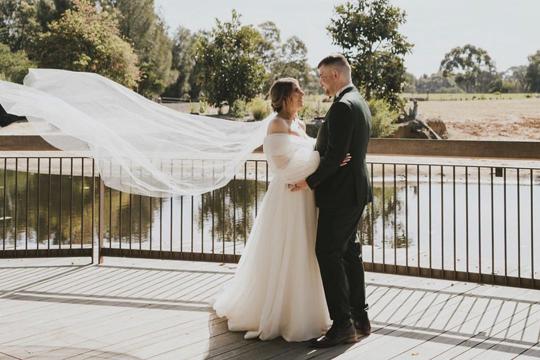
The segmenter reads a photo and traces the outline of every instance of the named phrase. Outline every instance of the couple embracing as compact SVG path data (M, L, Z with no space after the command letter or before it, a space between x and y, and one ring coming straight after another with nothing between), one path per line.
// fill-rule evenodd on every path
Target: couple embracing
M370 335L371 328L367 312L364 270L361 257L361 246L356 240L357 227L365 207L373 199L366 162L366 155L371 125L371 117L368 106L351 82L351 67L343 55L332 55L323 59L318 65L320 84L329 96L335 97L319 132L313 150L313 139L307 136L304 124L297 119L297 113L303 105L303 92L297 80L289 78L278 79L270 90L271 103L276 115L270 122L263 146L272 178L233 279L226 284L214 303L215 313L228 319L228 326L231 331L246 331L245 337L267 340L280 336L289 341L310 341L314 347L326 347L357 341L358 337Z

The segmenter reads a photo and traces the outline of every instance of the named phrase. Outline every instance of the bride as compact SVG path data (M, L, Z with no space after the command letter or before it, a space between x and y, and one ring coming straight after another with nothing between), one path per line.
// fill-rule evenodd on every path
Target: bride
M313 150L313 139L307 136L304 124L296 118L297 112L303 105L304 94L297 80L292 78L281 78L273 84L270 91L272 107L277 114L269 124L263 147L273 177L252 230L233 279L227 284L217 298L213 306L218 316L228 318L228 326L231 331L247 331L245 337L267 340L280 336L289 341L304 341L318 337L327 330L331 323L326 303L320 272L315 253L317 214L313 192L311 190L291 192L288 186L316 171L320 160L318 151ZM347 165L348 157L343 161L342 166Z

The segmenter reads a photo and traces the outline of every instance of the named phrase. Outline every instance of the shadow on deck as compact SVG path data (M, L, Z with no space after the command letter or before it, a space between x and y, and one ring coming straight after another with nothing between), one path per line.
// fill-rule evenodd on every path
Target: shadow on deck
M305 343L287 343L281 339L270 341L244 340L242 333L229 333L225 320L217 317L209 305L222 284L231 278L235 266L203 263L108 259L103 266L85 265L81 259L44 259L0 261L0 359L213 359L328 359L337 357L345 359L382 359L403 358L422 359L479 358L504 359L540 357L540 291L372 273L368 274L368 297L374 333L353 346L345 346L324 350L313 350Z

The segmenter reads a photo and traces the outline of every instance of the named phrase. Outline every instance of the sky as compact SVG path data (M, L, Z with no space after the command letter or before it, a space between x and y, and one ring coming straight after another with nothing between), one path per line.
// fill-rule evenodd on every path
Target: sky
M451 48L469 43L487 50L496 63L498 71L503 71L514 65L524 65L528 63L527 57L540 49L540 0L391 0L392 4L398 6L407 12L407 21L399 30L415 45L411 53L404 58L407 70L417 76L436 72L443 57ZM257 25L265 21L273 21L281 31L282 40L295 35L307 44L309 62L313 67L325 56L333 52L339 51L339 47L333 45L326 29L334 14L334 6L345 1L340 0L156 0L156 9L163 16L172 33L180 25L194 31L213 28L216 18L229 21L232 9L236 9L242 16L241 23Z

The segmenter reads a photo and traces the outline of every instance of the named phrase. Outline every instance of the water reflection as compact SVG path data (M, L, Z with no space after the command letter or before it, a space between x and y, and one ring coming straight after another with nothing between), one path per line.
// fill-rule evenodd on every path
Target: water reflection
M219 233L220 237L226 241L236 241L241 240L246 242L255 217L255 209L259 206L264 196L266 189L265 183L252 180L240 180L234 179L224 188L205 195L203 200L199 205L198 222L203 221L209 224L214 231Z
M383 192L383 187L376 184L373 188L373 203L366 208L364 213L363 220L359 225L358 236L362 245L373 246L378 244L375 239L384 237L384 246L391 248L404 248L413 246L414 242L410 237L405 234L405 219L396 216L404 211L404 194L405 190L404 186L396 186L396 191L392 188L385 188ZM412 191L416 192L416 188L412 186Z
M374 183L374 202L366 210L358 232L363 249L364 260L392 264L498 273L519 271L523 276L540 267L540 246L535 245L535 234L540 233L540 222L534 220L540 212L540 188L538 182L504 183L500 180L479 183L471 178L468 183L448 180L436 183L412 180L406 186L403 181L387 182L384 189L380 180ZM202 196L159 199L130 195L106 189L104 200L104 246L113 248L212 253L241 254L266 190L266 181L235 179L225 187ZM91 247L93 234L97 238L98 214L97 182L89 177L41 174L0 170L0 249L17 249ZM258 178L265 179L266 173L261 172ZM93 197L94 184L96 193Z
M36 248L83 247L91 243L92 225L92 179L78 176L40 175L33 173L0 170L1 185L0 190L0 238L2 242L1 246L9 249Z

